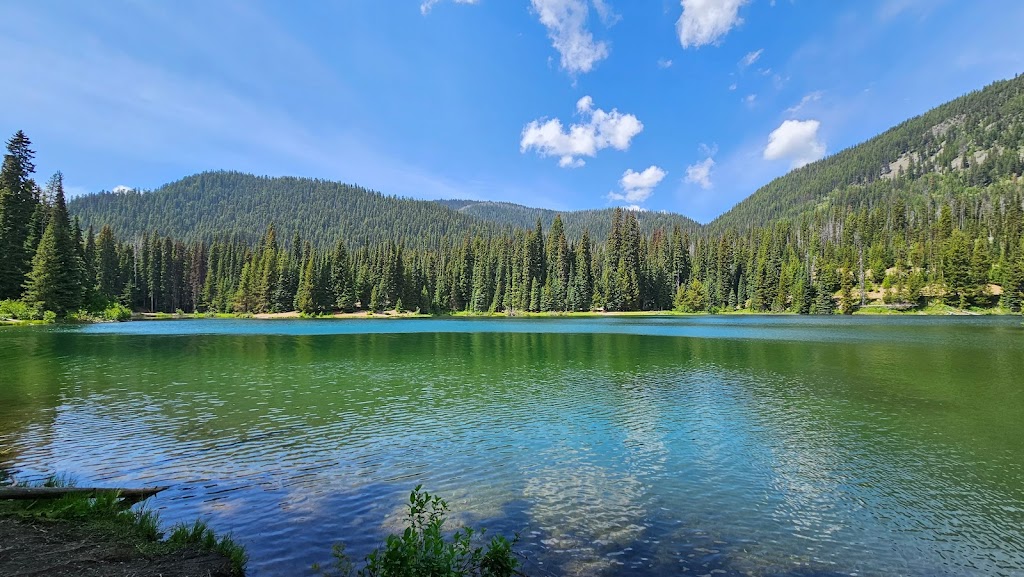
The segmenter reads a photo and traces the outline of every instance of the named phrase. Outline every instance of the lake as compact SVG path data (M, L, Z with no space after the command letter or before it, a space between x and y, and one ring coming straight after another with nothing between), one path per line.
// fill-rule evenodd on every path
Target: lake
M711 316L510 319L188 320L0 329L0 463L27 480L60 470L86 484L174 486L150 501L166 524L203 517L218 531L233 533L250 552L250 576L306 575L312 562L329 560L331 544L341 540L358 560L399 526L409 491L418 484L448 500L456 520L508 535L518 531L531 575L1024 575L1024 332L1020 318Z

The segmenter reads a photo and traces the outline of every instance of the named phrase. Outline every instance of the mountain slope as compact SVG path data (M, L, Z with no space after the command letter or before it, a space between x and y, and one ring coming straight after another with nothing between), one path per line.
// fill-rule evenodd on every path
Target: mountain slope
M852 199L868 203L883 198L895 188L912 189L912 183L929 175L954 176L958 179L953 188L982 187L1022 172L1024 145L1024 76L996 82L981 90L970 93L904 122L865 142L791 172L770 182L708 225L714 231L762 226L780 218L789 218Z
M297 230L303 238L322 246L334 243L339 237L356 244L403 239L409 244L433 243L447 235L461 235L467 232L493 229L493 225L435 203L388 196L356 186L321 180L289 177L271 178L233 172L208 172L184 178L151 192L101 193L78 197L69 203L69 211L81 219L83 227L109 224L120 237L130 238L152 230L186 240L209 240L220 235L233 234L252 243L260 238L270 224L274 223L280 238L289 239Z
M438 200L437 202L462 213L487 221L515 228L531 228L539 218L545 229L549 228L555 216L561 214L567 236L571 238L579 238L585 229L589 231L591 238L602 239L609 235L614 208L568 211L559 211L530 207L507 202L456 200ZM700 224L680 214L663 212L641 211L636 214L641 230L649 232L659 228L670 232L676 224L684 230L693 232L700 229Z
M342 238L356 246L401 238L407 246L435 245L443 238L477 232L492 232L509 228L533 228L539 218L547 231L558 212L507 203L467 201L427 201L388 196L356 186L316 179L287 177L269 178L234 172L207 172L181 179L151 192L105 192L78 197L69 203L69 211L80 218L83 227L110 225L120 237L129 238L155 231L186 240L210 240L217 236L230 235L255 243L273 221L280 238L289 239L296 231L316 245L324 246ZM604 239L610 230L613 209L562 212L567 236L574 239L581 236L584 229L589 229L592 238ZM647 232L659 227L670 231L676 223L691 232L701 225L679 214L645 212L637 214L641 229Z

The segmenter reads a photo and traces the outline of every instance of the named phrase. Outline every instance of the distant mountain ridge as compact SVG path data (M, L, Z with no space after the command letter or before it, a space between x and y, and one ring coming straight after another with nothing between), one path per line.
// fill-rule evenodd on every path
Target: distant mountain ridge
M470 215L486 221L516 228L531 228L539 218L545 229L549 227L556 215L560 215L563 221L567 237L579 239L586 228L589 232L592 238L604 239L610 230L614 208L561 211L530 207L509 202L444 199L436 202L464 214ZM658 228L670 231L677 225L683 230L693 232L701 228L701 224L681 214L668 212L646 211L637 211L636 216L642 230L650 231Z
M539 218L546 230L558 214L562 214L567 236L577 240L586 228L593 239L604 239L610 230L614 208L562 212L507 203L452 200L432 201L390 196L358 186L317 179L290 177L265 177L222 170L189 176L149 192L123 190L82 195L69 202L69 211L80 218L83 227L110 225L119 236L131 238L155 231L186 240L208 240L229 235L255 243L272 222L282 239L289 240L296 232L316 245L327 246L342 238L356 246L390 240L411 245L435 245L444 239L482 232L492 233L511 228L533 228ZM655 228L672 229L676 224L688 231L697 231L701 225L679 214L643 212L637 214L641 229L649 231Z
M82 225L97 228L108 223L120 237L131 238L155 231L186 240L208 240L229 235L255 243L273 222L282 240L288 241L296 232L316 245L327 246L342 238L353 244L366 244L383 241L436 242L445 237L462 235L492 228L486 223L433 202L388 196L362 187L318 179L290 177L265 177L235 172L222 171L200 173L165 185L150 192L108 192L80 196L69 202L69 211L81 219Z

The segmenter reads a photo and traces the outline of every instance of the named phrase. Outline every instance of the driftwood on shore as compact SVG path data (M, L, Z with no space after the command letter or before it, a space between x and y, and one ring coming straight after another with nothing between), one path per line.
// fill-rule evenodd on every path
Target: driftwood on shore
M134 503L152 496L168 488L164 486L136 488L58 487L0 487L0 500L24 500L55 499L70 495L95 496L102 493L117 493L120 498L126 501Z

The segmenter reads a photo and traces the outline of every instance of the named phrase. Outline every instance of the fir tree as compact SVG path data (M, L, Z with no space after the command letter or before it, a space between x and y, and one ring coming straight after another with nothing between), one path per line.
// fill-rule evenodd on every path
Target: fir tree
M21 294L26 273L33 268L30 237L32 218L39 202L35 194L35 183L30 179L35 169L33 162L35 152L30 149L31 143L26 135L20 129L7 141L7 149L0 172L0 299L17 299Z
M947 239L943 253L943 273L947 291L947 302L954 306L965 308L971 295L972 282L970 266L971 256L971 248L965 235L960 230L956 230Z
M61 179L58 177L53 211L32 261L32 266L25 288L25 300L37 304L41 308L55 312L59 317L81 308L83 293L83 264L76 245L68 216Z
M570 290L568 294L569 309L573 311L589 311L592 305L594 292L594 281L592 267L591 243L588 230L584 230L582 237L575 250L575 262L572 273L572 280Z

